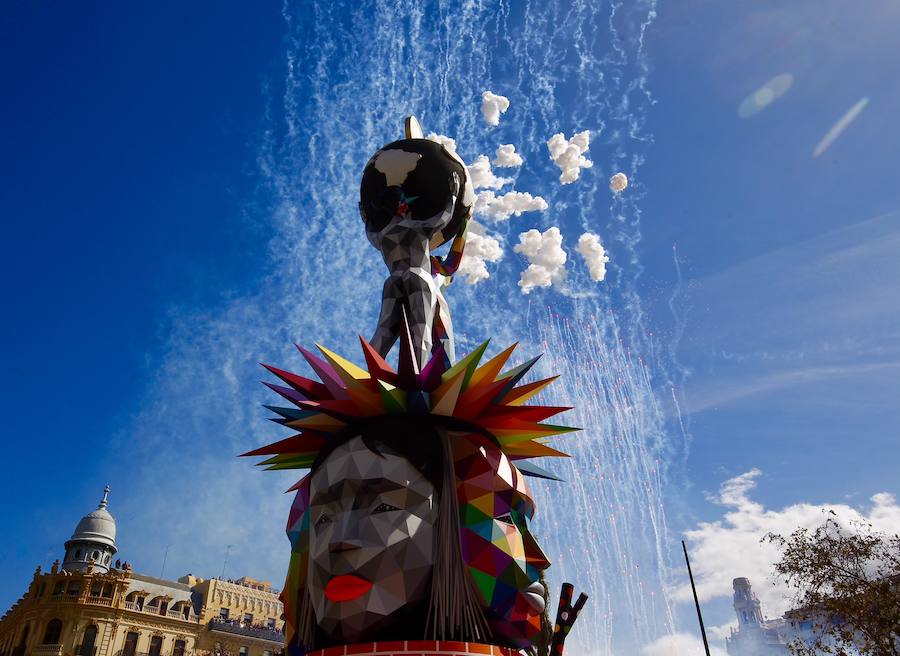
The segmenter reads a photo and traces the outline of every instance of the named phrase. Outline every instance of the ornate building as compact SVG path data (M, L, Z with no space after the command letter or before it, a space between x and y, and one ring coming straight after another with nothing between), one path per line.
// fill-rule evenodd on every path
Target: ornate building
M726 646L729 656L789 656L790 652L787 646L796 641L812 645L817 637L816 625L825 625L829 622L806 608L788 610L781 618L769 619L764 617L761 609L761 605L747 578L735 578L733 582L734 594L733 599L738 625L726 639Z
M270 584L246 577L233 581L204 579L188 575L175 582L136 573L128 563L113 559L116 554L116 522L108 510L109 490L107 486L98 508L81 519L66 544L63 562L55 561L49 573L37 568L28 590L0 619L0 656L273 656L283 648L282 603Z
M738 629L732 629L731 635L726 638L726 648L729 656L785 656L789 653L787 648L790 626L783 618L768 620L764 618L759 600L752 591L752 587L748 579L742 577L733 579L733 605L738 621Z

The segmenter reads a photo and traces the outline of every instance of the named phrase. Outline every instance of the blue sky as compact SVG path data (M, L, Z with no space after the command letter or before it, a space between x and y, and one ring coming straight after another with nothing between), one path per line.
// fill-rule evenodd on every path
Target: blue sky
M16 3L4 9L0 47L5 60L0 200L3 223L4 446L3 501L11 539L0 546L0 606L7 607L24 591L33 568L57 557L73 526L110 482L122 555L148 574L159 574L165 547L171 545L166 576L218 574L227 544L233 545L229 574L282 577L287 477L264 475L231 456L269 437L256 361L299 367L290 343L324 341L353 355L352 338L372 330L383 273L353 214L358 172L373 149L397 136L403 114L414 111L428 130L455 137L466 162L513 142L527 163L512 173L515 189L546 197L550 209L485 224L506 251L479 285L454 284L449 297L464 346L499 330L501 340L556 343L543 308L568 317L602 316L597 325L629 335L622 350L602 351L603 361L640 354L650 372L647 386L635 378L626 389L644 423L615 419L588 446L615 475L630 476L632 464L609 462L608 438L621 426L643 426L665 472L657 494L666 511L665 550L686 532L710 565L698 564L713 626L728 623L728 582L741 575L715 554L754 548L754 530L814 516L819 505L837 505L892 526L895 505L874 494L897 494L900 357L900 130L900 59L895 41L900 9L886 0L854 14L840 1L743 4L686 1L630 4L490 4L473 8L300 5L157 5L152 13L97 4L68 8ZM527 262L512 250L520 232L560 226L569 256L567 285L521 294L516 283ZM544 144L551 134L591 130L590 167L572 185L560 185ZM584 230L600 235L612 260L606 281L590 282L573 246ZM678 634L694 630L681 597L679 563L670 556L655 579L672 596ZM486 88L511 99L497 129L485 124L478 109ZM812 156L834 125L864 98L865 106L821 154ZM611 198L605 179L621 168L633 182L620 199ZM602 579L615 579L614 547L596 556ZM637 630L602 643L617 647L659 635ZM578 417L599 422L613 410L599 405ZM575 462L566 475L588 480L594 471ZM566 572L564 545L579 538L563 534L556 567ZM777 96L764 90L777 77L790 82ZM645 549L657 544L636 536L622 543ZM738 111L756 92L756 114ZM755 514L773 521L739 524Z

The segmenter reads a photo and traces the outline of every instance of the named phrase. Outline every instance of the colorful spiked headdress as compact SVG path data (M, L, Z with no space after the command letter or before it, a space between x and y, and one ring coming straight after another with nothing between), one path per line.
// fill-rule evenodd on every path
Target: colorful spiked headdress
M293 407L265 406L279 416L274 421L297 431L295 435L244 454L248 456L271 456L259 464L270 470L311 468L322 450L327 448L331 439L357 424L379 417L396 414L433 415L436 421L449 420L472 427L491 436L498 446L523 474L547 478L556 478L526 460L542 456L558 457L567 455L545 444L545 438L579 429L540 422L571 408L525 404L558 377L520 384L522 379L539 359L535 358L504 372L503 368L515 348L515 344L483 363L482 359L488 346L487 341L452 366L440 345L420 372L412 354L411 341L407 332L401 340L399 365L396 371L360 336L366 366L365 370L322 346L318 347L325 359L297 346L320 380L314 380L267 365L262 365L287 385L264 383L291 403Z

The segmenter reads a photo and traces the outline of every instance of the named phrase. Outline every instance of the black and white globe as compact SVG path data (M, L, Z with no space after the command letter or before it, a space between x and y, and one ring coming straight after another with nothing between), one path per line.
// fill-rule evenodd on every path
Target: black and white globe
M435 141L414 138L395 141L383 147L373 155L364 169L360 190L360 213L369 231L380 232L396 216L403 216L417 220L431 219L445 210L452 194L455 176L460 186L451 220L439 232L445 236L443 242L449 241L460 230L471 213L474 202L474 195L465 165L456 154Z

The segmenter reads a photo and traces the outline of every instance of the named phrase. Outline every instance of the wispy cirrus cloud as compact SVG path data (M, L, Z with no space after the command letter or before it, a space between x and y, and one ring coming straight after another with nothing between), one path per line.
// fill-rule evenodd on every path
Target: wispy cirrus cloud
M900 264L900 213L892 212L750 259L719 273L692 283L694 311L684 347L693 357L710 362L710 373L697 372L686 390L692 412L741 401L786 388L795 389L820 383L876 380L899 392L897 369L900 365Z
M798 386L812 385L837 381L845 382L877 376L900 377L900 360L886 362L848 363L843 365L778 368L772 371L765 371L725 381L718 377L711 378L690 388L690 412L696 413L788 389L794 389Z

